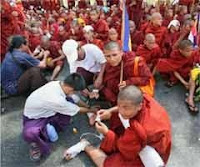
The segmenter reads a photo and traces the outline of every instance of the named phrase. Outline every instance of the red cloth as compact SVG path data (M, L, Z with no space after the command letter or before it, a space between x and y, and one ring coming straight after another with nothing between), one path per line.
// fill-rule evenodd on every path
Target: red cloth
M131 6L129 5L134 1L130 0L126 0L126 4L128 13L129 15L129 19L134 21L136 25L136 27L137 27L141 26L139 25L140 21L142 18L144 14L144 13L142 9L142 4L143 0L136 0L136 4Z
M84 8L82 9L87 8L87 4L85 0L80 0L78 3L78 5L79 9Z
M107 40L108 36L109 27L106 21L101 19L96 22L97 23L92 24L93 27L95 32L98 33L97 38L103 40Z
M139 77L135 77L134 74L134 59L135 55L134 52L128 52L123 55L123 64L124 62L123 71L123 81L126 81L126 84L129 85L144 86L148 84L152 75L149 69L143 59L141 59L140 58L138 67L139 71ZM107 63L105 70L103 81L104 88L102 90L103 96L104 94L105 99L109 101L114 105L116 104L117 96L119 92L119 88L118 85L120 81L120 73L121 65L120 65L113 67L108 64Z
M161 45L163 40L167 32L167 31L166 27L160 26L162 27L159 26L157 27L153 25L150 23L146 29L145 32L145 34L150 33L154 34L156 38L156 42L160 47Z
M16 34L21 34L20 26L19 25L16 19L11 13L13 10L13 9L8 2L2 1L1 4L2 5L1 18L1 49L0 54L1 52L1 61L3 61L6 51L7 53L8 45L8 38L13 35Z
M104 44L101 40L97 39L92 40L94 41L90 41L82 40L80 43L81 46L89 43L93 44L97 46L101 49L103 49Z
M162 24L163 26L168 27L169 23L173 20L173 17L165 17Z
M114 113L111 118L111 121L115 120L115 122L111 122L111 128L105 137L101 144L101 148L108 156L104 162L104 167L108 167L112 166L117 167L144 167L138 155L141 150L147 145L152 146L159 154L166 164L170 154L171 148L171 125L169 117L165 109L156 101L148 95L144 95L144 99L143 103L142 108L139 112L134 118L130 119L130 127L125 130L119 118L117 113Z
M194 0L180 0L179 3L181 5L186 5L187 6L192 4Z
M150 67L151 71L156 64L158 60L158 59L162 57L162 53L160 48L157 44L152 50L150 50L144 45L140 45L137 50L136 52L136 56L138 56L143 57L149 67Z
M143 43L144 39L144 35L143 32L139 31L135 30L137 31L134 31L134 32L130 34L131 38L132 47L132 51L136 51L138 46Z
M199 51L193 51L192 55L190 57L186 57L182 56L179 50L176 50L171 53L170 58L166 59L167 58L160 59L157 65L157 69L159 72L166 73L171 73L175 71L179 73L184 79L189 79L189 75L191 70L195 64L195 63L200 62L200 55ZM173 74L170 78L171 81L176 82L177 80L174 76Z
M41 37L41 35L37 35L31 34L29 36L29 47L32 52L34 51L36 47L40 45Z
M49 57L53 59L57 58L61 56L59 52L60 49L61 51L61 47L59 42L55 41L50 41L50 44L48 48L45 48L45 50L49 50L50 52L50 53ZM64 62L61 60L57 61L55 63L56 67L57 65L62 66L64 65Z
M179 38L180 36L180 32L171 33L170 31L167 31L167 34L163 40L163 45L162 50L166 57L169 57L172 51L172 49L174 45Z

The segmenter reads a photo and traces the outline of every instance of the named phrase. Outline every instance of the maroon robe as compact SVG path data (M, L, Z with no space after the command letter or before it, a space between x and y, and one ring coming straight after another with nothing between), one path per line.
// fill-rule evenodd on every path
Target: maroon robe
M135 57L135 56L134 52L129 52L123 55L123 64L124 62L123 69L123 81L126 81L126 84L129 85L143 86L148 85L152 76L152 75L148 67L143 59L141 58L138 65L139 76L136 77L134 73ZM103 82L104 88L103 86L102 92L106 100L107 100L113 104L114 105L116 105L117 96L119 92L119 88L118 86L120 82L120 71L121 67L120 63L118 66L113 67L108 64L107 63L105 70L104 76L103 78Z
M149 50L145 45L141 45L137 48L136 55L142 57L143 57L150 69L152 70L153 68L156 64L158 60L158 59L162 57L162 53L160 48L157 44L152 50Z
M111 127L102 142L100 147L108 156L104 162L104 167L112 167L110 166L119 167L144 167L139 157L139 152L147 145L153 147L159 154L163 160L165 164L166 164L170 154L171 148L171 125L169 117L165 109L156 101L152 98L147 95L144 95L144 99L143 103L142 108L136 116L130 119L130 127L125 130L119 118L118 113L113 113L110 121L115 120L115 123L111 122Z
M106 21L101 19L99 19L96 23L92 24L93 27L95 32L98 34L97 37L98 39L103 40L107 40L108 36L109 27Z
M173 82L177 82L178 80L173 74L175 71L179 73L183 78L187 80L189 79L189 75L191 70L195 64L200 62L200 55L199 51L193 51L191 56L190 57L186 57L182 56L179 50L176 50L171 53L170 58L166 59L167 58L160 59L157 65L157 69L158 71L163 73L167 73L171 74L170 77L170 81Z
M131 37L132 51L136 51L138 47L138 46L142 44L144 40L144 35L142 31L139 31L135 30L134 32L130 34Z
M156 39L156 43L160 46L162 46L162 42L167 32L167 31L166 27L161 26L157 26L157 27L153 25L151 23L149 24L148 25L145 31L145 34L151 33L155 35Z

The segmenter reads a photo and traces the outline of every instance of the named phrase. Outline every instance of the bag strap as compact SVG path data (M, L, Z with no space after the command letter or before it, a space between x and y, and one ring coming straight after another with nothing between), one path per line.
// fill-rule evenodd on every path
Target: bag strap
M20 66L20 69L24 71L25 69L26 71L25 66L24 68L22 64L20 64L20 63L13 54L13 53L10 52L11 56L13 60L18 66L19 68Z
M140 57L138 56L136 56L134 60L134 75L137 76L138 76L139 73L138 68L139 61Z

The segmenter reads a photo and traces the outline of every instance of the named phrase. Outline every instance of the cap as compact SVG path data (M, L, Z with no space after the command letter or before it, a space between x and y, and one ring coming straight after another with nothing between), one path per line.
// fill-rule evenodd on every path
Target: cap
M177 20L173 20L169 23L168 28L168 29L172 26L177 27L175 26L180 26L180 22Z
M77 42L74 40L69 39L71 40L67 40L63 43L62 48L62 50L65 55L66 56L69 63L76 61L78 57L78 52L77 50L78 46L78 42Z

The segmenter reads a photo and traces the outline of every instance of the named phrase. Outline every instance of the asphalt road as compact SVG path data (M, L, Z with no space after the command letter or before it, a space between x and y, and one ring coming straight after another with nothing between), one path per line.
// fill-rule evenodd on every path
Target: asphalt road
M52 154L40 163L35 163L30 161L28 151L29 153L29 148L27 144L23 141L21 134L22 130L22 116L23 108L25 101L25 97L19 97L13 97L6 99L2 100L1 106L6 108L5 112L1 114L1 167L34 167L38 166L43 167L93 167L94 165L88 158L85 153L81 153L78 157L66 163L62 163L62 155L65 148L69 147L79 141L80 135L85 132L94 132L94 128L90 127L86 116L82 114L74 117L72 122L69 127L68 126L64 132L59 134L59 140L52 145ZM184 102L185 96L185 91L183 87L179 85L169 89L164 86L164 82L161 78L157 78L156 93L156 98L167 110L170 116L172 124L173 141L172 152L167 166L172 167L200 167L200 114L196 116L192 116L188 111L186 106ZM72 129L75 127L78 129L78 133L74 134ZM64 77L63 72L60 78L61 79Z

